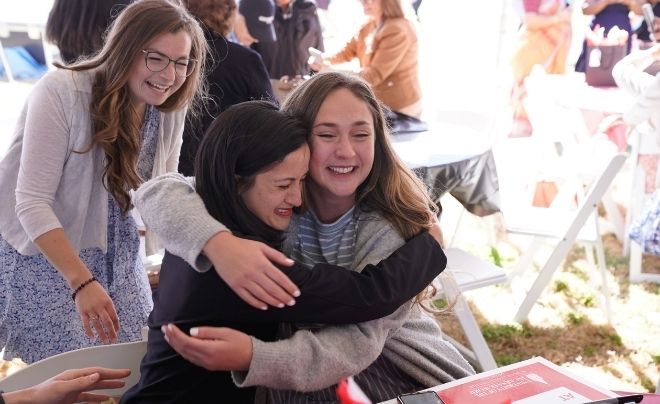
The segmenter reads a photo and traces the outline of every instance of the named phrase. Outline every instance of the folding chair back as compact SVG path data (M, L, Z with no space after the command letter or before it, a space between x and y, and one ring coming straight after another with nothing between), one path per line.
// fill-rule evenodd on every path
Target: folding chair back
M125 386L119 389L99 390L100 393L115 397L121 396L124 392L137 383L140 377L140 363L147 350L147 340L141 341L97 346L70 351L49 357L34 363L0 380L0 391L12 391L36 385L66 370L90 367L102 367L124 369L131 369L131 375L125 379Z
M547 223L548 219L555 224L563 222L555 214L559 214L558 210L548 209L543 209L544 212L535 219L528 217L524 220L528 226L510 227L507 223L507 230L558 240L550 256L546 261L515 316L515 320L519 322L524 321L543 290L550 281L555 271L568 253L588 219L593 216L594 224L594 236L598 253L604 292L608 306L607 313L609 318L609 294L606 289L604 254L602 250L602 241L599 234L596 214L597 206L613 180L624 164L626 156L622 154L615 154L592 185L576 211L571 214L563 226L553 229L538 225L543 222Z

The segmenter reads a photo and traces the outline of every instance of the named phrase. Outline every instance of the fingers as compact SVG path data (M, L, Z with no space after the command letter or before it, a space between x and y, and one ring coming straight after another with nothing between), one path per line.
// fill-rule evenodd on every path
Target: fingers
M187 360L199 366L204 367L204 357L208 355L203 346L199 346L200 341L183 333L179 328L171 324L161 328L164 334L166 340L174 350L175 350Z
M273 267L268 273L268 276L291 297L296 297L300 296L300 290L284 273L277 268ZM284 266L293 266L294 261L290 259L280 252L274 249L267 247L263 254L274 263ZM284 298L279 300L286 302Z
M119 320L118 315L115 309L114 304L110 303L108 308L107 306L106 308L109 319L105 324L111 325L110 330L110 337L115 344L118 340L117 333L119 332L120 328Z
M108 337L106 333L102 324L102 319L93 313L88 316L88 322L89 326L93 328L103 343L108 343Z
M248 285L247 291L257 300L271 306L282 308L286 305L291 306L295 304L295 299L270 278L271 273L267 273L259 276L261 277ZM275 269L275 271L281 274L279 270Z
M94 334L92 330L92 326L90 324L90 320L88 316L84 314L81 318L82 323L84 331L87 337L92 338L94 338Z

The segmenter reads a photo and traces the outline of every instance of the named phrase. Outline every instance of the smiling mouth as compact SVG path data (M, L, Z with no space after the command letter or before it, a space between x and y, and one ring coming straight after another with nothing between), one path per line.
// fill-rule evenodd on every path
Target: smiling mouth
M328 167L328 169L335 173L340 174L346 174L350 173L354 171L356 167L355 166L343 167L337 167L332 166Z
M147 81L147 84L153 89L159 92L161 92L163 93L167 91L170 87L171 86L165 86L153 83L149 81Z
M292 209L290 208L286 209L282 208L279 208L275 210L275 213L280 216L285 216L287 217L291 215L292 211Z

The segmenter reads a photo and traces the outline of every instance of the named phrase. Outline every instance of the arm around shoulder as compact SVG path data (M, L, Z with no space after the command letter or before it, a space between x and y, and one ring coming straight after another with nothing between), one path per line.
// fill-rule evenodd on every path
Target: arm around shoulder
M202 200L195 190L192 177L187 178L177 173L170 173L155 178L143 184L134 194L134 203L146 225L150 230L156 233L160 240L168 251L183 258L194 268L199 271L204 272L210 268L211 264L202 254L202 250L212 237L218 233L228 230L224 225L216 220L208 213Z

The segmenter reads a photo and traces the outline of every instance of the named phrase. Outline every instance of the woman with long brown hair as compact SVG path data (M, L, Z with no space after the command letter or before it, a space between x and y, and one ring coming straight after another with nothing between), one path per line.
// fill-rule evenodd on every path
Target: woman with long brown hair
M150 288L139 254L139 240L136 223L130 213L132 205L130 192L149 177L176 170L186 109L200 97L206 46L201 28L183 7L167 0L142 0L127 7L113 23L103 48L93 57L47 74L35 86L18 121L14 139L5 158L0 163L0 185L5 191L0 198L0 268L0 342L5 348L5 358L18 357L29 363L58 353L99 343L139 340L152 304Z
M415 25L407 17L402 0L360 0L368 20L342 49L333 55L327 57L325 61L331 65L358 59L361 67L357 73L371 85L378 99L394 111L419 118L422 112L422 93L418 75L418 42ZM311 64L313 70L323 70L323 64Z

